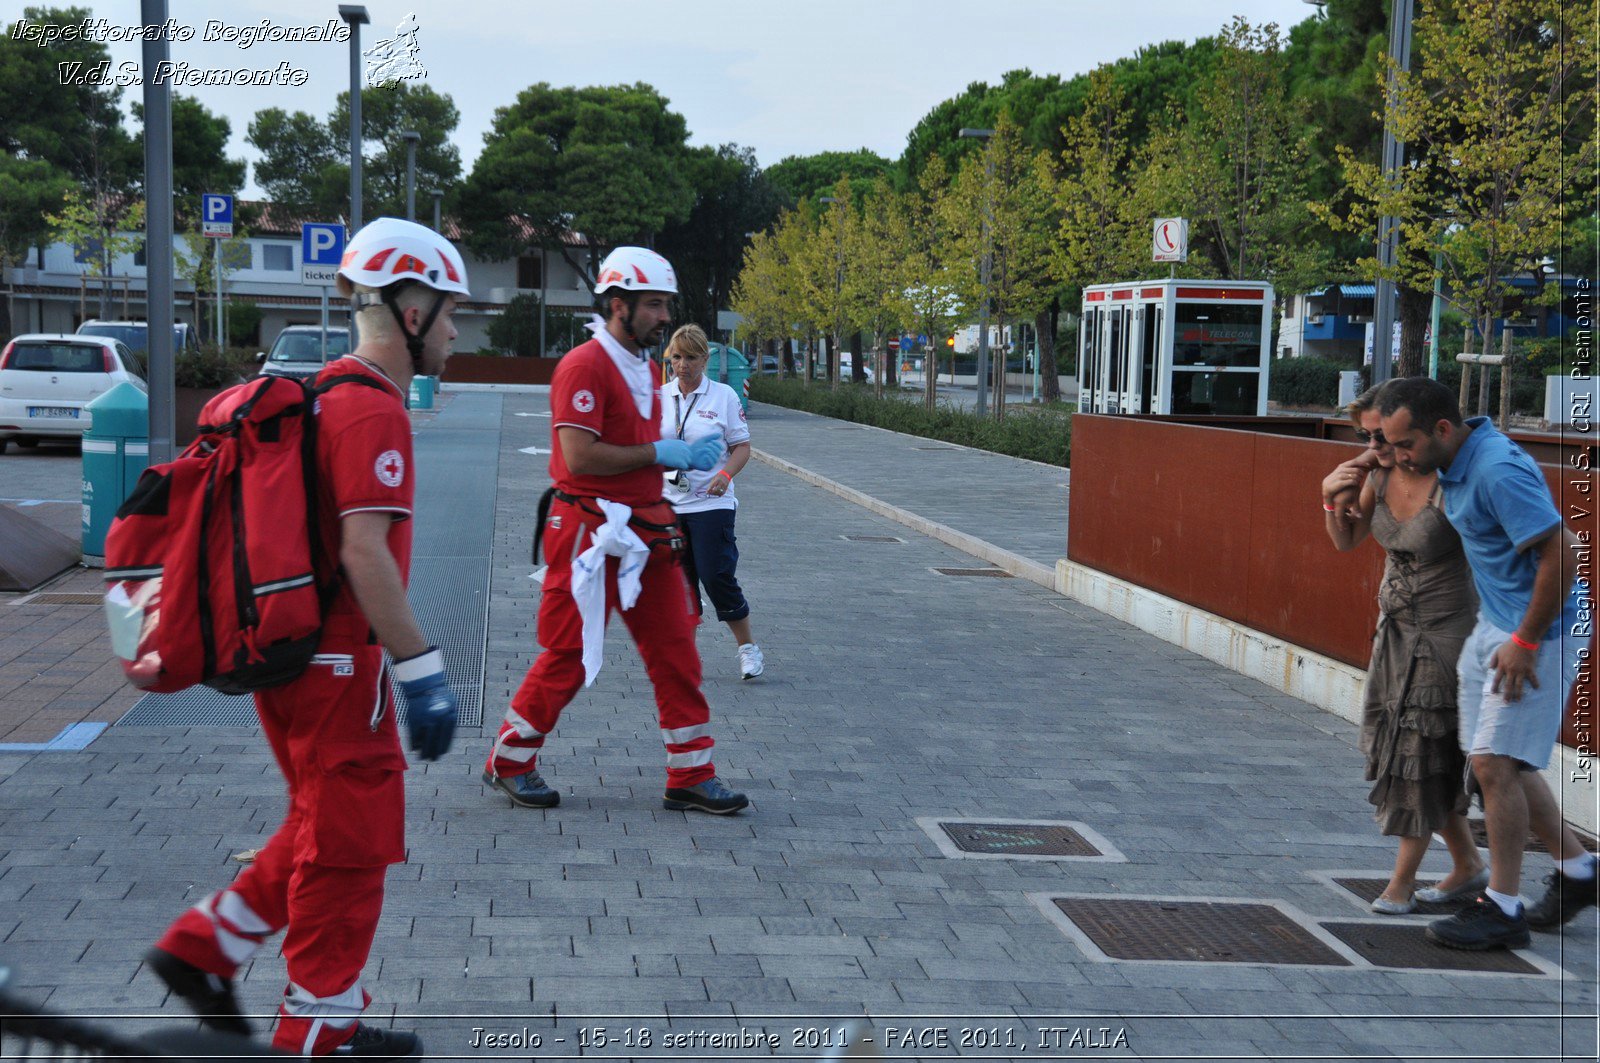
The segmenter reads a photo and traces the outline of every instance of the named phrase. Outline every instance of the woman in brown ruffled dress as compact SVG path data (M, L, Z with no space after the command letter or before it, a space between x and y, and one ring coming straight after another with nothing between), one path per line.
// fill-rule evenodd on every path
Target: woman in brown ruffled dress
M1349 414L1368 450L1332 470L1322 485L1327 532L1338 550L1352 550L1370 534L1388 553L1379 598L1380 614L1365 691L1360 747L1367 758L1366 778L1374 784L1369 796L1383 834L1401 838L1392 879L1371 907L1384 915L1413 912L1418 900L1440 903L1472 896L1487 884L1487 871L1466 824L1468 799L1463 787L1465 763L1457 738L1457 657L1473 626L1477 605L1469 568L1458 536L1444 516L1436 474L1418 475L1400 466L1378 427L1377 388L1369 389L1350 405ZM1415 876L1435 831L1445 839L1455 863L1449 875L1429 889L1415 892Z

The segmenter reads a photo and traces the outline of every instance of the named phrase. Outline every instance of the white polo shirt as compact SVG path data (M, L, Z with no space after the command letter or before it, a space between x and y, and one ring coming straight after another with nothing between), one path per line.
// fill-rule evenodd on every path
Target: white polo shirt
M660 388L662 411L661 437L666 438L681 438L690 443L720 430L726 447L748 442L750 437L746 418L737 395L729 386L704 376L695 390L687 395L680 394L678 381L675 377ZM736 509L738 504L732 482L722 497L708 496L707 488L721 465L709 471L685 470L682 475L687 478L687 490L674 487L670 481L664 484L664 496L678 512L696 512L720 509Z

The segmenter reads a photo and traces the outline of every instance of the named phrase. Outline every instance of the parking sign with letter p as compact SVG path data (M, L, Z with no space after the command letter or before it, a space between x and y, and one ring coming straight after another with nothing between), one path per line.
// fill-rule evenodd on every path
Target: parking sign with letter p
M343 255L345 240L345 225L333 223L303 223L302 228L301 253L301 282L307 285L333 285L336 281L337 270Z
M206 193L201 196L202 233L204 237L229 238L233 237L234 199L233 195Z

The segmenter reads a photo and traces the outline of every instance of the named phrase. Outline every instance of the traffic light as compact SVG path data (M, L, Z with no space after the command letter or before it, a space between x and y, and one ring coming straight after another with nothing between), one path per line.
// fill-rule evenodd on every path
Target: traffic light
M955 344L955 338L952 334L946 341L946 346L953 348Z

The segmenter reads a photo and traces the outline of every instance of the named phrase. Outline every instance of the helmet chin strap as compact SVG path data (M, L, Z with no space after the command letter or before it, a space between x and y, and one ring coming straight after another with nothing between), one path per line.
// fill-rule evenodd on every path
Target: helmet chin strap
M376 299L369 295L352 295L352 303L360 309L381 304L389 308L405 340L412 361L413 375L422 375L422 358L425 348L425 338L435 322L448 296L443 292L436 292L434 302L424 317L419 331L413 334L406 325L403 311L398 302L399 293L403 285L393 284L381 289Z

